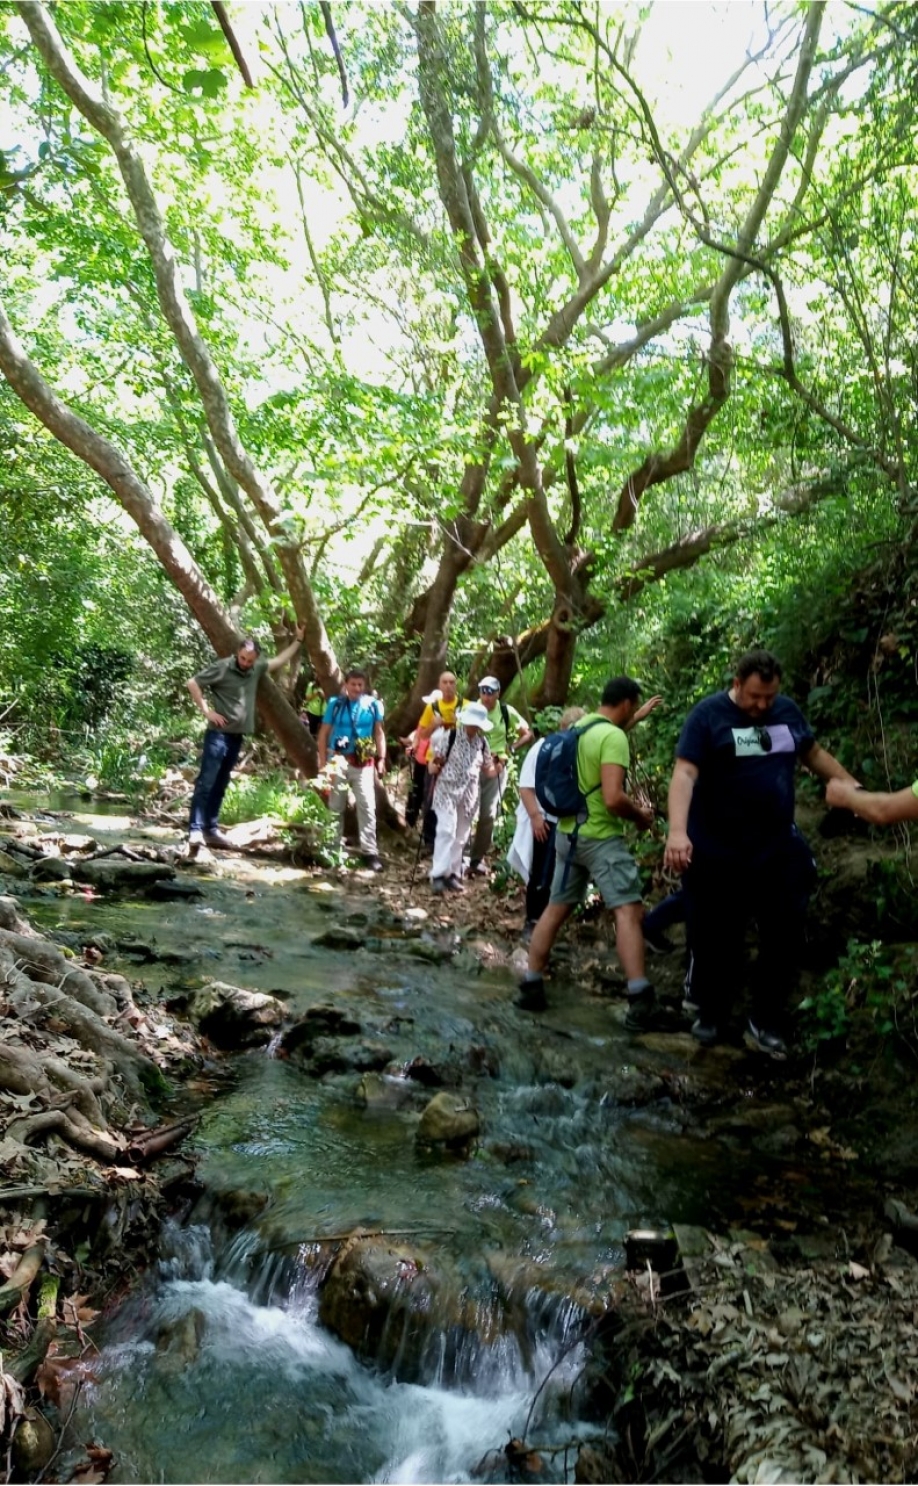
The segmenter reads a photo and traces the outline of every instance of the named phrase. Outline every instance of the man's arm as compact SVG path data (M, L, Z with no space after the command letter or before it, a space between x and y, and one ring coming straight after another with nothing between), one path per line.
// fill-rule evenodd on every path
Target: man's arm
M546 840L551 829L540 806L535 789L527 786L519 786L519 796L528 816L534 838L540 841Z
M195 679L191 677L186 684L196 706L201 712L210 725L217 727L224 727L226 719L222 714L210 709L199 684Z
M624 785L626 771L622 765L604 762L601 766L601 789L603 801L609 812L633 823L641 829L649 828L653 820L653 812L639 805L625 792Z
M376 771L380 774L385 772L387 745L384 727L381 720L377 720L374 726L373 736L376 748Z
M695 786L699 772L698 766L683 758L677 758L671 781L668 798L669 832L664 857L664 866L681 873L690 865L692 854L692 845L687 832L688 817Z
M636 724L642 721L664 701L662 695L654 695L639 708L634 713L628 723L623 726L623 730L627 732L631 730Z
M535 740L535 733L525 719L515 709L511 709L511 721L513 721L516 734L514 741L510 744L508 729L508 741L510 753L517 753Z
M267 671L272 674L292 659L302 643L305 633L305 624L296 625L295 634L296 638L281 652L267 661Z
M801 758L802 765L826 783L831 779L840 780L855 786L857 781L834 757L818 744L814 742L811 748Z
M918 797L911 786L896 792L869 792L845 780L834 778L828 782L826 793L826 803L832 807L847 809L856 816L873 824L882 825L918 820Z

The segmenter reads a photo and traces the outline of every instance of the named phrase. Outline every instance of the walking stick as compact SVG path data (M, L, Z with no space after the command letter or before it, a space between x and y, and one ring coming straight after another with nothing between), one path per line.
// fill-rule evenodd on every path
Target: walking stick
M418 821L418 845L409 886L409 898L413 891L417 872L424 842L424 829L432 800L435 778L433 774L429 774L425 787L424 799Z

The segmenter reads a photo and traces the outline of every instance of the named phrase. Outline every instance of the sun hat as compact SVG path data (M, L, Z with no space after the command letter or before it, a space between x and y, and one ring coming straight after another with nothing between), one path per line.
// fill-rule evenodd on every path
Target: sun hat
M501 687L500 682L494 676L486 676L479 681L478 686L479 689L487 688L495 692L501 692Z
M493 725L483 704L476 702L469 702L461 710L457 719L458 724L464 726L475 726L485 731L490 731Z
M442 691L439 689L433 689L428 695L422 696L422 701L428 705L442 700Z

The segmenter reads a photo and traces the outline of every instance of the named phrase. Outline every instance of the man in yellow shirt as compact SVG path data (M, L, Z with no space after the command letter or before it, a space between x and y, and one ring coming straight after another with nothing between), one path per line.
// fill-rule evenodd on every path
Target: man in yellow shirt
M624 788L631 755L625 731L651 708L651 702L639 710L640 684L628 677L617 677L606 683L598 710L581 718L573 730L583 734L577 750L578 785L585 798L586 814L574 839L577 818L564 816L558 822L555 869L550 900L531 936L527 969L516 1000L521 1009L536 1011L546 1008L543 973L552 946L564 922L585 897L592 881L615 918L617 954L627 979L628 1010L625 1024L634 1031L650 1026L655 1008L655 993L645 974L645 949L642 929L643 905L638 868L623 839L627 821L643 831L653 823L652 811L636 803Z

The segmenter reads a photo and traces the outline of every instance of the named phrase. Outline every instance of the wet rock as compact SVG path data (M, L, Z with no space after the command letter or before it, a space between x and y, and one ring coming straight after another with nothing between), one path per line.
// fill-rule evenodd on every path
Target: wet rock
M8 852L0 850L0 874L17 878L27 877L29 870L27 866Z
M148 893L158 883L172 879L177 874L174 867L157 862L119 862L111 860L93 861L88 862L76 860L70 864L71 874L75 881L88 884L101 891L128 892L136 895Z
M32 1476L46 1467L55 1451L56 1437L53 1428L41 1412L34 1408L28 1408L19 1423L13 1438L12 1455L18 1474Z
M318 1077L328 1074L351 1072L380 1071L386 1067L394 1060L391 1048L384 1044L363 1039L322 1037L310 1045L302 1048L299 1054L300 1060L309 1072Z
M404 1242L393 1242L384 1235L350 1238L339 1251L322 1286L319 1298L319 1319L361 1358L393 1370L400 1381L416 1381L422 1377L425 1351L445 1329L443 1280L425 1251Z
M411 1100L415 1091L406 1079L392 1076L386 1076L374 1071L368 1071L362 1075L356 1091L356 1100L370 1110L399 1109Z
M179 1373L196 1360L206 1328L206 1317L200 1309L195 1308L179 1318L164 1322L158 1331L155 1344L160 1366L164 1370Z
M189 999L188 1014L199 1030L218 1046L227 1049L262 1046L269 1041L273 1030L281 1024L287 1012L286 1005L274 996L214 981L194 992Z
M404 1072L406 1077L425 1087L433 1087L440 1088L447 1081L442 1070L424 1057L417 1056L406 1065Z
M7 896L0 896L0 927L13 933L26 934L30 933L30 927L27 921L20 915L18 903L15 899Z
M156 880L152 882L144 895L160 901L170 901L203 897L205 892L198 884L185 878Z
M320 1004L310 1008L301 1018L283 1033L280 1044L280 1050L287 1055L293 1055L306 1045L313 1045L319 1037L335 1036L342 1037L359 1035L363 1031L362 1024L334 1005Z
M315 947L337 950L364 948L365 936L359 929L335 925L319 935L312 938L311 944Z
M62 857L46 857L33 864L30 874L33 881L40 882L62 881L71 879L72 871L71 864Z
M454 951L452 947L439 944L423 938L418 940L411 941L404 945L404 952L414 958L433 964L445 963L453 958Z
M480 1118L477 1110L468 1100L457 1094L441 1091L428 1104L422 1114L416 1137L418 1144L424 1146L442 1146L457 1150L468 1147L480 1131Z

